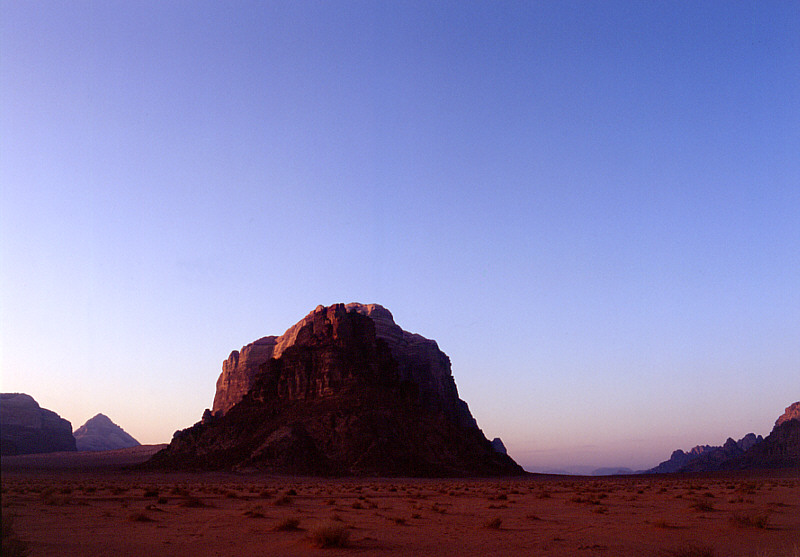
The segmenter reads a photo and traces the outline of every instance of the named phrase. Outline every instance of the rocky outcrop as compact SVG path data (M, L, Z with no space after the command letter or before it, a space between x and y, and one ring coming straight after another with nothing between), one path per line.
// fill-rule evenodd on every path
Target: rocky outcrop
M73 436L75 437L77 449L79 451L104 451L122 449L139 446L139 442L114 423L106 416L102 414L97 414L74 432Z
M376 336L386 342L397 365L397 370L402 381L410 381L417 385L421 402L430 408L443 410L464 426L477 426L466 403L459 398L456 385L452 375L450 359L439 348L436 342L417 334L407 332L396 325L390 311L378 304L351 303L344 306L346 311L359 313L373 320ZM244 397L253 386L260 370L271 358L280 358L284 351L296 343L300 332L323 306L319 306L279 337L267 336L245 346L239 351L233 351L227 360L223 361L222 372L218 378L212 413L220 417Z
M433 476L517 475L525 473L511 458L494 450L457 394L448 359L433 341L405 332L394 324L390 312L376 305L338 304L328 307L320 306L280 337L266 337L258 348L247 351L247 365L242 364L246 348L224 368L219 385L250 385L249 390L232 406L219 405L215 412L206 412L201 422L176 434L168 448L156 455L148 466L187 469L255 469L276 473L324 475ZM271 355L252 377L236 379L254 366L256 349ZM233 400L238 395L218 391L215 401Z
M722 447L703 446L694 448L691 455L679 450L674 452L670 460L663 462L645 473L696 472L706 472L724 470L758 469L800 467L800 402L796 402L786 408L783 415L778 418L772 431L766 438L750 432L737 442L730 437Z
M795 402L786 408L784 414L779 417L776 421L775 425L776 427L788 421L793 420L800 420L800 402Z
M499 438L494 438L491 442L493 449L497 452L502 454L507 455L507 450L501 438L497 437Z
M686 452L680 449L674 451L669 460L661 462L658 466L644 472L646 473L673 473L678 471L692 461L699 457L704 453L719 448L708 445L699 445Z
M761 442L754 444L749 450L725 463L721 468L727 470L756 469L789 468L800 468L800 402L796 402L787 408L785 413L777 420L771 433Z
M29 395L20 393L1 393L0 398L0 435L2 442L2 455L16 455L65 451L76 451L76 445L70 422L62 418L54 412L40 407L36 401Z

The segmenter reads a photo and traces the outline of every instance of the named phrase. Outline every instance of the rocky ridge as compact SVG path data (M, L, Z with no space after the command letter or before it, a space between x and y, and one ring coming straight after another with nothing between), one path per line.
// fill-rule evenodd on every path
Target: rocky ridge
M139 446L140 443L103 414L97 414L74 432L73 436L75 437L77 449L79 451L102 451L122 449Z
M317 308L279 337L266 337L231 354L223 366L215 398L214 410L206 412L201 422L176 434L168 448L156 455L149 466L190 469L257 469L277 473L317 475L453 476L519 475L525 473L510 457L496 451L477 426L466 405L458 396L447 356L439 350L435 342L401 330L386 309L378 305L340 304Z
M0 398L0 432L3 456L70 451L76 451L76 443L72 433L71 423L54 412L43 408L29 395L21 393L1 393Z
M721 446L697 446L687 453L681 450L674 451L670 459L661 463L644 473L703 472L726 470L772 468L800 467L800 402L796 402L786 408L783 415L778 418L772 431L766 438L750 432L737 442L730 438Z

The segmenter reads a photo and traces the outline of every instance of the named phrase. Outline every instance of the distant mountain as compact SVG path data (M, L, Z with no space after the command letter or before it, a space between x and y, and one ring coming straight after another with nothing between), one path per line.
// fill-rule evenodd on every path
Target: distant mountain
M97 414L74 432L74 436L78 451L102 451L122 449L141 445L140 443L126 432L120 427L112 422L108 417L102 414Z
M595 476L622 475L628 475L636 473L632 469L625 467L601 467L593 470L590 475Z
M705 472L721 470L800 467L800 401L788 406L783 415L778 418L772 431L766 439L751 432L737 442L730 438L721 446L697 446L688 453L677 449L668 461L663 462L644 473Z
M710 445L699 445L686 452L680 449L675 450L672 454L669 460L661 462L659 465L651 469L644 471L644 473L672 473L677 472L682 468L706 452L712 451L718 448Z
M1 393L0 398L0 433L3 456L68 451L76 451L76 444L72 432L71 423L54 412L43 408L29 395L21 393Z
M777 419L772 431L763 441L752 446L749 450L725 463L722 468L727 470L765 468L800 468L800 402L796 402L788 407L783 415Z

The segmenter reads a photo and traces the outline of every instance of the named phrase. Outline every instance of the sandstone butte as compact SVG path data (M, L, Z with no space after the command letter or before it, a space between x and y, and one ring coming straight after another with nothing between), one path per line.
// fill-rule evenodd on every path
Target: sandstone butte
M526 474L510 457L494 449L478 427L466 403L459 398L449 359L433 340L405 331L395 324L391 312L379 305L352 304L319 306L282 335L264 337L234 352L223 362L212 409L206 411L200 423L176 433L170 445L155 456L146 466L157 468L259 470L280 474L402 476L501 476Z

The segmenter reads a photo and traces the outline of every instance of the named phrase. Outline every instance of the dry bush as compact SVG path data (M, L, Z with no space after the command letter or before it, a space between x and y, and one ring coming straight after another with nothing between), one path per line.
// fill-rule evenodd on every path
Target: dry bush
M195 496L186 496L180 501L179 506L187 508L201 508L209 506L199 498Z
M310 539L315 545L321 548L327 548L346 547L349 540L349 532L346 526L330 522L324 522L311 529L310 533Z
M494 518L486 520L483 525L485 528L499 530L502 524L502 519L499 517L494 517Z
M666 529L676 529L679 527L670 523L664 519L659 519L652 522L652 525L657 528Z
M710 512L716 510L710 503L703 501L697 500L689 507L693 510L700 512Z
M277 531L297 531L299 526L299 519L295 518L285 518L275 525L274 530Z
M716 553L714 549L708 546L695 544L691 544L675 550L669 554L673 557L716 557Z
M278 506L287 506L291 505L292 501L292 500L289 496L285 495L278 498L273 501L273 505Z
M134 522L154 522L154 519L153 519L143 512L137 512L129 515L128 520Z
M735 512L729 519L729 523L734 526L742 528L747 527L753 527L762 529L766 529L768 527L769 519L769 515L765 513L747 513Z

